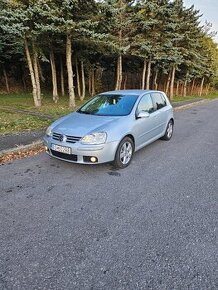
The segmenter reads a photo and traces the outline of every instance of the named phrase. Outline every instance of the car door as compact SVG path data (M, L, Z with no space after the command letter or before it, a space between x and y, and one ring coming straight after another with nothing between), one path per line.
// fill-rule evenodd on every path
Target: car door
M167 107L167 103L165 97L159 92L154 92L150 94L153 102L154 110L156 113L156 134L159 135L164 133L167 123L168 119L168 112L169 108Z
M136 116L138 112L143 111L149 113L149 117L143 118L136 118L135 121L133 130L135 137L136 149L138 149L142 147L157 135L156 129L157 123L156 119L157 117L158 112L154 110L153 103L150 94L145 94L140 100L137 107L136 112Z

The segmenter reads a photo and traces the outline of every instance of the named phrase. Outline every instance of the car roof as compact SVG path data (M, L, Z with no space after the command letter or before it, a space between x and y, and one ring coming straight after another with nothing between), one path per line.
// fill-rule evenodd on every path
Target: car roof
M130 95L139 95L139 96L144 94L147 93L155 92L159 92L163 93L161 91L153 90L146 90L134 89L130 89L128 90L117 90L105 92L104 92L99 95L105 95L109 94L108 95L112 94L117 95L115 94Z

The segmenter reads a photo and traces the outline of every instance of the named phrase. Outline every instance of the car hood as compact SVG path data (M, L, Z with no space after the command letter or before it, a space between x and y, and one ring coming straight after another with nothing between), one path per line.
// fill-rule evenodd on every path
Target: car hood
M122 117L112 116L105 116L89 115L75 112L71 114L54 122L52 126L52 131L66 135L81 137L82 137L90 133L98 131L99 132L105 129L110 124L117 121L117 120Z

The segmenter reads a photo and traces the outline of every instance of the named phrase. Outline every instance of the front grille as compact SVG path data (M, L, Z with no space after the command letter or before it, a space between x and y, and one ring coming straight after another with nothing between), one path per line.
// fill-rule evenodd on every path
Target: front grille
M66 134L67 140L66 138L66 142L73 143L75 143L81 140L81 137L71 136L67 136Z
M63 135L58 133L53 132L52 137L54 140L60 140L60 137Z
M52 137L54 140L63 141L63 137L66 137L66 141L65 139L66 142L74 144L75 143L81 140L81 137L73 136L65 135L65 136L62 134L53 132Z
M68 154L60 152L55 151L51 149L51 152L53 156L63 159L71 161L75 161L76 162L78 157L77 156L77 155L72 154Z

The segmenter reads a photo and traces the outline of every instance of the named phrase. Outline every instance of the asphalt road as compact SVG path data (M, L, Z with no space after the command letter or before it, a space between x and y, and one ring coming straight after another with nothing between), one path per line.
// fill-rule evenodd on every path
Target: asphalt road
M45 130L37 130L39 131L25 132L17 133L2 135L0 135L0 151L2 150L6 150L11 148L15 148L21 145L26 145L30 144L35 141L39 140L45 134Z
M44 154L16 161L0 167L0 289L59 289L162 289L218 289L218 120L218 100L175 114L176 124L173 138L170 142L158 141L136 153L132 164L126 169L114 172L110 165L90 166L77 165L55 160Z

